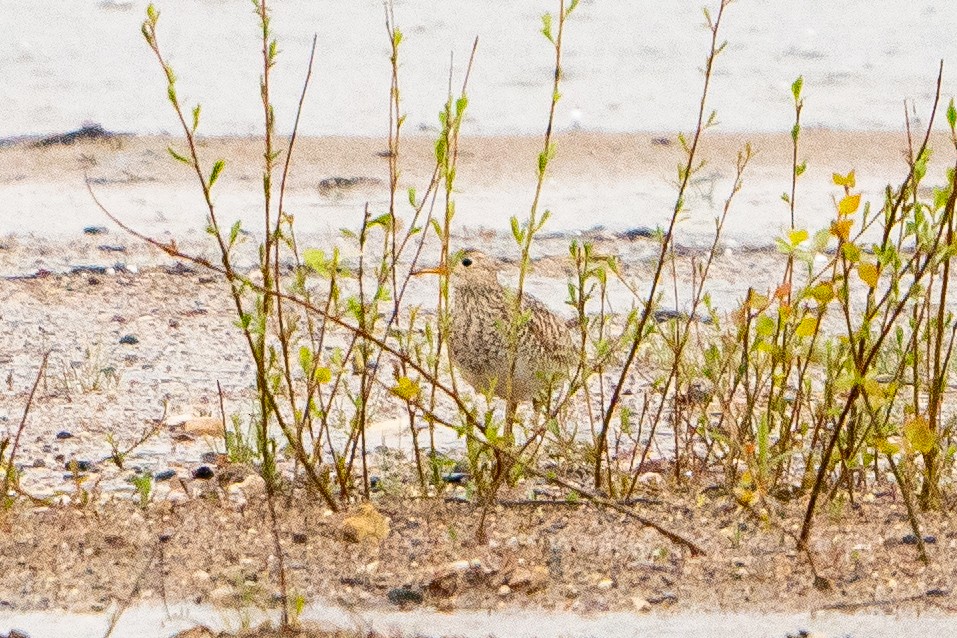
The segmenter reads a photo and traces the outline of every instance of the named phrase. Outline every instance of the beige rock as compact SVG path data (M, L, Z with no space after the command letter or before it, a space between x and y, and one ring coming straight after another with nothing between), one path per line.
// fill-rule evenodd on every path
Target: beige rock
M352 542L369 542L380 543L388 537L390 529L389 520L377 511L371 503L364 503L358 508L356 513L344 519L342 525L342 531L346 539Z
M498 595L504 597L510 595L512 589L506 584L504 584L499 587L498 591Z
M184 432L194 436L200 436L223 437L223 432L222 419L214 417L192 417L184 422L182 426Z
M650 611L652 607L650 603L644 598L639 596L634 596L631 600L636 612L639 613L646 613Z
M608 590L614 587L614 581L609 578L605 578L600 580L597 584L597 588L601 590Z
M513 590L524 590L528 592L534 592L545 588L548 584L550 576L548 569L542 566L533 566L532 568L520 567L516 568L509 577L507 583Z

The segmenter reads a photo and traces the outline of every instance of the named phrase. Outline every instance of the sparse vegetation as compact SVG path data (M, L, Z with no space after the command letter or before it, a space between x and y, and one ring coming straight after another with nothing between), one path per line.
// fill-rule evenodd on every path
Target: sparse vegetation
M862 495L880 488L898 494L913 533L918 560L928 563L921 515L953 504L957 414L949 407L957 326L951 289L951 260L957 253L957 110L952 100L942 109L942 64L925 130L907 132L907 171L888 184L882 201L863 201L855 167L833 168L833 220L824 228L801 228L802 116L806 108L803 76L791 84L793 119L790 174L783 176L779 280L755 282L731 312L716 308L709 293L709 279L754 154L750 143L740 148L709 246L689 261L678 254L678 241L690 191L705 167L700 151L719 119L708 104L733 0L722 0L704 14L709 41L695 123L678 141L682 150L669 222L651 237L656 250L650 278L586 240L570 240L564 263L576 360L563 386L525 410L510 398L522 327L531 319L520 303L536 263L536 242L551 216L540 204L557 147L553 135L563 73L563 38L574 25L578 0L557 0L557 12L542 16L541 33L554 55L549 106L540 153L528 160L537 177L526 217L511 216L514 316L502 328L510 349L504 402L489 388L468 388L448 359L452 301L447 268L426 304L412 303L408 293L425 254L438 255L440 267L455 261L456 175L472 65L482 51L476 39L464 66L449 66L448 94L437 104L438 126L431 180L402 192L400 168L405 133L400 66L404 35L388 5L385 16L390 62L387 207L365 206L359 228L343 228L335 246L303 246L284 198L313 61L309 59L294 127L285 140L276 130L270 76L280 57L266 0L254 0L262 49L262 226L224 225L215 202L228 159L203 157L200 144L202 108L184 104L163 45L159 11L150 4L141 32L163 71L167 96L182 128L183 144L168 154L195 175L206 209L207 231L218 250L216 262L184 252L173 242L144 237L107 212L123 228L174 256L205 267L225 282L253 367L256 398L248 420L223 417L227 461L255 465L264 483L285 628L302 612L305 598L289 594L277 498L300 482L333 513L373 499L373 492L412 498L442 497L452 483L467 482L466 496L484 508L477 530L447 526L448 539L486 541L485 513L518 484L552 485L560 494L550 502L572 506L587 500L652 528L693 556L704 549L633 505L656 490L650 476L677 491L718 490L761 525L790 537L819 584L811 542L817 515L841 519ZM118 374L89 349L80 365L63 365L55 378L66 395L96 391L118 382ZM369 427L397 405L412 441L409 458L367 440ZM0 442L5 498L16 489L15 440ZM460 459L450 457L436 446L437 429L450 428L463 440ZM237 266L236 249L245 242L258 240L258 261L252 274ZM143 510L153 501L154 477L147 471L131 479ZM112 461L121 469L127 453L157 432L149 428L129 447L111 438ZM943 111L953 148L930 148L938 111ZM944 183L926 185L928 168L935 160L951 164ZM74 465L75 499L83 506L90 498ZM280 456L293 457L298 477L281 476ZM612 303L612 286L631 293L627 308ZM677 550L661 547L654 560L667 562ZM741 530L731 529L727 541L738 548ZM634 391L638 369L650 381ZM793 519L797 501L804 517Z

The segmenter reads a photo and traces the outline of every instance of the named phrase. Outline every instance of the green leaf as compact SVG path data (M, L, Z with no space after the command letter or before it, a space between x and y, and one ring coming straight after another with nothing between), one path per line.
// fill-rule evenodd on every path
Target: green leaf
M312 367L313 359L313 354L310 348L306 346L301 346L299 352L299 358L301 369L308 375Z
M798 164L795 168L795 175L799 177L800 176L806 171L807 167L807 162L805 161L800 164Z
M956 110L953 98L950 99L946 113L946 117L949 125L953 132L957 126L957 108Z
M188 158L184 157L186 156L181 155L174 150L170 145L167 149L169 153L174 159L183 163L191 167L192 163Z
M554 43L554 41L551 30L552 26L552 17L550 13L546 13L542 15L542 25L541 32L550 42Z
M232 226L230 230L230 234L229 243L231 245L235 244L241 230L241 221L237 220Z
M520 227L518 219L516 216L512 216L510 220L511 224L511 229L514 237L517 243L522 244L524 239L524 233Z
M803 86L803 75L797 78L792 84L791 88L793 97L796 104L800 102L801 94Z
M225 161L221 159L215 162L210 175L209 182L209 187L212 188L225 166Z
M303 251L303 260L307 267L318 273L322 273L326 271L327 260L324 251L320 249L308 248Z
M417 208L416 199L416 190L413 186L408 189L408 200L412 208Z
M192 131L195 132L199 125L201 109L201 105L197 104L194 108L192 112Z

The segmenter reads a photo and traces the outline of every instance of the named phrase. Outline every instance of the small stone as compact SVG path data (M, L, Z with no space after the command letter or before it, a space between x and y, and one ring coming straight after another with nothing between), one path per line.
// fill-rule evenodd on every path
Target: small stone
M199 584L204 584L210 582L211 578L210 574L208 572L201 570L197 570L192 573L192 577L193 581Z
M499 588L497 592L500 597L505 597L511 594L511 588L506 584L502 584Z
M450 484L462 484L468 481L468 474L461 472L454 472L444 475L442 478L443 481Z
M223 585L216 588L209 593L209 600L215 604L221 604L230 600L234 595L233 589L227 585Z
M654 605L658 605L660 604L667 605L675 604L678 600L678 596L671 592L664 592L658 595L649 597L647 601Z
M378 512L371 503L364 503L358 507L357 513L344 519L342 525L342 531L346 539L352 542L361 542L370 541L379 543L389 536L390 527L388 519Z
M192 473L192 477L195 479L207 480L213 478L215 472L209 466L203 465L196 469Z
M89 235L99 235L106 234L109 232L108 228L101 226L88 226L83 228L83 233Z
M75 436L69 431L64 430L56 433L56 439L61 440L69 439Z
M89 472L93 467L93 462L86 460L81 460L71 459L64 464L65 469L71 472Z
M547 586L550 576L548 569L542 566L536 566L530 569L523 567L516 568L508 578L508 585L513 589L517 590L522 589L530 593L536 591L543 589Z
M650 611L652 607L651 603L645 599L639 596L634 596L631 600L636 612L639 613L645 613Z
M917 545L917 537L913 533L905 535L902 539L901 543L908 545ZM936 537L932 535L926 535L923 539L925 544L935 544L937 541Z
M223 423L220 418L212 417L195 417L187 420L182 426L184 432L196 436L207 436L222 437L224 433Z
M603 590L608 590L614 587L614 581L610 578L604 578L599 581L596 585L598 589Z
M127 334L120 338L119 343L125 345L135 345L139 343L139 339L135 335L131 334Z
M390 603L403 606L414 604L421 604L424 598L422 593L409 587L401 587L392 589L388 592L387 597Z
M307 535L304 533L294 532L292 535L292 539L293 543L298 544L306 544L307 540Z
M154 480L160 482L169 480L175 477L177 473L173 470L169 469L158 472L154 476Z

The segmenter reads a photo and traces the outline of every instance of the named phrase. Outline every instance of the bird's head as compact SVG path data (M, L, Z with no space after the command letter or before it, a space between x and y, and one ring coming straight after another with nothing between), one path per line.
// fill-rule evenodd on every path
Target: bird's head
M497 276L500 266L497 260L476 249L465 249L450 255L447 263L436 267L426 268L416 271L415 275L431 274L448 275L453 288L480 286L500 286Z

